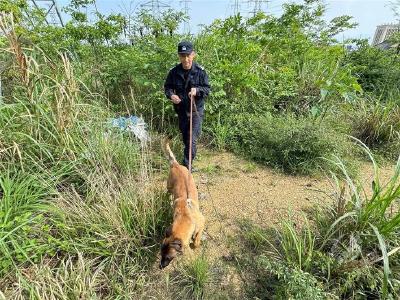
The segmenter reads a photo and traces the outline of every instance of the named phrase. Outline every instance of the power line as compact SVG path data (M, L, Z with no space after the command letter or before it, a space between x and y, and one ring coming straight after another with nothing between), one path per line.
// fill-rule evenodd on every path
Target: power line
M239 0L234 0L234 6L233 4L234 10L234 15L237 15L240 11Z
M262 11L262 5L263 3L267 3L267 4L271 1L267 0L248 0L247 2L251 5L253 5L253 9L250 11L253 15L254 16L258 13Z
M190 0L181 0L180 3L184 5L184 12L186 16L189 17L189 3L192 1ZM189 19L187 18L184 22L184 26L183 30L184 34L189 34L190 30Z
M150 8L151 11L153 16L159 16L161 12L162 9L169 8L170 6L168 4L158 0L151 0L139 5L143 8Z

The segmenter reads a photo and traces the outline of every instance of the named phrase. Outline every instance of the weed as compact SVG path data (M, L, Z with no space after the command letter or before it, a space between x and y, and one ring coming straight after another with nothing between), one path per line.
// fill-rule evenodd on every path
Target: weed
M265 229L255 225L249 220L244 220L240 222L241 231L244 239L244 240L248 246L253 251L257 251L255 252L260 253L260 251L265 250L268 245L270 245L270 243L268 239L269 234L268 230Z
M273 295L278 299L310 299L314 300L321 299L329 299L331 296L323 290L323 284L316 279L313 275L297 268L291 268L277 261L271 260L265 256L261 256L258 260L258 267L264 269L269 273L272 278L267 278L265 279L272 281L267 284L273 289Z
M211 281L210 266L204 254L188 261L183 267L178 276L177 282L182 288L182 295L190 299L205 299L207 293L206 289L210 282Z
M245 163L242 169L244 173L250 173L254 172L257 168L257 164L256 164L253 162L245 162Z
M211 175L213 174L217 174L221 172L221 167L218 165L214 164L210 164L200 170L203 172Z
M341 180L334 176L334 180L337 184L337 189L334 194L334 204L313 212L299 227L292 221L282 221L282 225L274 232L248 225L243 235L253 249L257 249L256 253L261 260L261 268L257 272L262 276L273 276L273 283L259 282L263 287L284 298L288 298L302 295L308 299L313 295L318 299L327 296L326 291L333 293L328 297L355 298L365 295L374 298L396 298L400 290L398 279L400 263L399 259L400 245L399 233L400 227L400 213L397 200L400 199L400 158L395 168L393 175L386 183L382 183L379 177L378 167L370 151L364 144L364 149L371 159L374 169L374 179L369 192L363 189L362 185L352 179L342 161L336 161L337 169L342 171Z

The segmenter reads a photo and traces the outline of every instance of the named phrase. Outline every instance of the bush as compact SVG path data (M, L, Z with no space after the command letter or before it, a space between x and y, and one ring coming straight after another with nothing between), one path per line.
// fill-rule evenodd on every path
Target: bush
M282 117L275 117L271 115L261 116L247 115L243 115L235 119L236 125L231 137L231 148L236 152L240 153L264 164L278 168L290 173L308 174L314 172L320 168L327 168L331 164L322 158L327 158L334 154L341 156L345 153L344 149L348 143L336 133L320 124L316 124L313 120L306 118Z
M352 73L356 76L364 91L369 92L385 100L398 98L400 91L398 83L400 79L400 73L399 54L392 50L385 50L369 45L368 40L359 40L356 42L358 49L354 51L350 51L346 57L345 62L352 65Z

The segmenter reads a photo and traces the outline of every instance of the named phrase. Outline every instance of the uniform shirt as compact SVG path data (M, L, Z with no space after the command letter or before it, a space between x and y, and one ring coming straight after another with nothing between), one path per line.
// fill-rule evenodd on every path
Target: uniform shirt
M204 110L204 101L210 91L210 86L208 80L208 76L203 67L194 62L193 62L191 70L189 71L183 69L182 64L179 64L170 70L166 79L164 86L165 94L169 100L173 94L178 95L182 101L178 104L174 104L175 111L179 114L186 114L186 112L190 112L190 99L188 94L192 88L196 88L195 104L198 112L203 114ZM186 76L188 80L184 80ZM185 76L185 70L187 75Z

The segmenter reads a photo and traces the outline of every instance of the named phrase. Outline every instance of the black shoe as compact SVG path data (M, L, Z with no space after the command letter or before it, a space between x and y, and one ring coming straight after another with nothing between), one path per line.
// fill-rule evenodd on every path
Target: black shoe
M193 167L193 164L192 167L191 173L198 172L198 169ZM185 161L183 161L182 164L184 166L188 169L189 169L188 164L187 166Z

